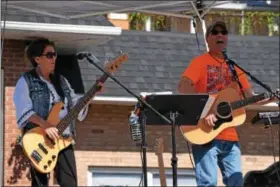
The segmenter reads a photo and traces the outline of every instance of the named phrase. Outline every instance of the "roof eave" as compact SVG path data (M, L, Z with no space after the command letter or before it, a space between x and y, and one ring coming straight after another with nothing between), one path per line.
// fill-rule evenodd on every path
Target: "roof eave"
M66 33L83 34L87 34L106 35L120 35L122 31L122 29L118 27L104 26L81 25L60 24L44 23L28 22L8 21L1 21L1 29L5 28L6 32L10 30L27 31L36 31L53 32Z

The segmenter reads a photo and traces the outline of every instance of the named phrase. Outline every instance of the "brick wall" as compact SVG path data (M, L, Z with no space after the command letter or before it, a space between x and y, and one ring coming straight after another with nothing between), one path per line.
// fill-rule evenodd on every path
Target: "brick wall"
M77 123L77 143L75 147L75 153L77 161L78 171L78 181L79 185L83 186L87 185L87 172L90 167L141 167L141 161L139 149L130 138L130 132L127 123L127 117L132 107L127 106L99 105L92 105L89 111L89 114L83 123ZM28 161L24 158L20 147L15 146L16 139L19 132L16 127L15 112L12 100L13 88L20 73L28 69L29 65L23 62L23 56L24 46L23 42L17 41L5 41L3 58L3 64L5 71L5 76L4 123L5 127L4 156L4 184L8 186L15 186L30 185L29 168ZM249 124L238 127L240 136L243 155L242 158L244 174L251 170L264 169L273 162L269 135L270 131L264 129L261 125L257 126L253 126ZM157 158L153 150L155 139L162 136L164 139L164 162L166 167L171 168L170 162L171 156L171 133L169 127L164 127L148 126L146 132L148 145L147 162L149 167L157 167ZM178 168L191 168L191 164L186 143L177 129L177 144ZM275 140L278 140L276 125L273 130ZM51 186L54 182L53 177L51 174ZM249 117L255 113L248 113ZM278 148L279 142L274 145ZM219 182L221 185L221 176Z
M25 71L30 65L24 62L24 43L21 41L5 40L4 43L3 59L4 77L4 139L4 185L29 185L29 183L26 179L27 163L23 156L20 148L16 144L17 135L21 132L17 128L16 123L15 112L13 104L13 96L14 86L21 72Z

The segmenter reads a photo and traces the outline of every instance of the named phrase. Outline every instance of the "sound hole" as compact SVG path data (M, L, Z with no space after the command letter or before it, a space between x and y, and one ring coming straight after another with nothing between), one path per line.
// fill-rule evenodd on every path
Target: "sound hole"
M229 104L230 103L225 102L221 102L217 107L217 112L220 116L221 117L226 117L230 115L231 113L231 108Z

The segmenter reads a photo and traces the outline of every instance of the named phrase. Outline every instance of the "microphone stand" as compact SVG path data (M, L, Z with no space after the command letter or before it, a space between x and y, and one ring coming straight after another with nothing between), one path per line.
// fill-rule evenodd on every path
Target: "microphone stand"
M146 107L148 108L159 116L168 123L171 124L173 123L167 118L163 115L161 114L150 105L147 102L124 86L120 81L105 70L97 64L100 62L95 56L94 56L90 53L86 55L84 55L88 61L90 63L93 65L109 77L115 82L128 92L130 94L136 98L140 103L141 104L141 108ZM145 134L144 130L145 130L144 124L146 120L144 113L145 112L140 112L144 114L142 114L142 143L143 159L143 168L144 182L144 186L146 187L148 186L147 179L147 172L146 153L146 141ZM90 56L91 56L95 59L94 60L89 57Z
M271 88L267 85L263 83L255 77L249 73L249 72L245 70L237 64L235 63L236 62L230 59L228 62L228 63L233 65L234 66L238 67L240 69L246 74L256 83L268 91L270 94L274 96L280 101L280 97L275 93L272 92Z

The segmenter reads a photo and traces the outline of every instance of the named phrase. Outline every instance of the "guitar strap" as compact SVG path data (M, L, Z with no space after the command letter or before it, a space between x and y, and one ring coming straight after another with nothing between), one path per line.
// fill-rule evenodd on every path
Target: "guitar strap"
M233 64L228 62L227 64L235 80L238 84L244 98L246 98L243 88L243 87L240 81L236 71ZM230 59L229 60L230 62Z

